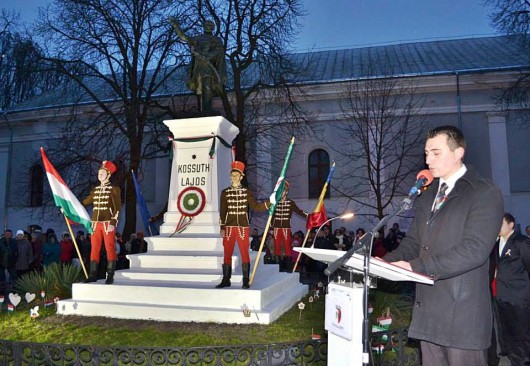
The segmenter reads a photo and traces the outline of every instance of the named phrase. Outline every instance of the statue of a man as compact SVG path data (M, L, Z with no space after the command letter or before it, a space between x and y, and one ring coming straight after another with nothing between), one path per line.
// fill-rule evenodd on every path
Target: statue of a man
M193 37L185 34L180 27L177 20L172 17L169 20L179 37L189 44L192 55L192 61L189 70L189 78L187 82L188 88L201 97L201 110L207 112L211 111L212 99L213 95L220 95L223 91L223 87L226 80L226 68L224 47L220 38L213 35L215 24L211 21L204 21L204 33Z

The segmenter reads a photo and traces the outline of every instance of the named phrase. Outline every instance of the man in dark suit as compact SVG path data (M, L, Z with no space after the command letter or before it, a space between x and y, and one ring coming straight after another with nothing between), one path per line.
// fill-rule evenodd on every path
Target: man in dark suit
M496 300L498 311L498 321L502 330L500 334L508 357L512 365L530 365L530 238L529 238L514 230L515 218L509 213L505 213L499 235L499 247L496 253L497 264L496 279Z
M485 350L489 347L491 339L492 315L488 273L488 260L500 227L504 209L501 192L489 181L481 176L471 167L463 164L466 143L462 132L454 126L441 126L428 132L425 148L426 163L436 180L417 200L414 207L415 216L406 236L397 249L385 255L384 259L400 267L430 276L434 281L433 285L417 284L412 320L409 330L409 336L421 340L422 366L452 365L481 366L487 363Z

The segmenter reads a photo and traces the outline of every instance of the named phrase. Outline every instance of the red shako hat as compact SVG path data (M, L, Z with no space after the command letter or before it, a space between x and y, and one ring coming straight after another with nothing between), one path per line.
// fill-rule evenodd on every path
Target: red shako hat
M115 164L110 161L103 161L101 166L100 169L104 169L108 171L110 173L108 174L113 174L117 169L115 165Z
M231 164L231 171L235 171L234 170L239 172L243 175L244 175L245 165L243 162L237 161L233 161Z

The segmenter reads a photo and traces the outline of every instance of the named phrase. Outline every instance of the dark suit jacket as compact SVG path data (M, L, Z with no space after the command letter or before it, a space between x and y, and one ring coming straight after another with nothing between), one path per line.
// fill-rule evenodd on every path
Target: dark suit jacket
M530 303L530 238L525 236L515 231L508 239L500 256L496 251L497 267L497 299L514 304L521 304Z
M482 350L489 347L491 338L492 320L491 302L488 277L489 257L500 228L504 212L502 195L499 189L468 166L466 174L458 180L446 200L443 207L431 216L431 209L439 184L438 179L419 197L414 206L415 216L407 235L398 248L383 258L389 261L405 260L409 262L414 271L430 276L435 280L435 285L417 284L413 316L408 336L448 347L475 350Z

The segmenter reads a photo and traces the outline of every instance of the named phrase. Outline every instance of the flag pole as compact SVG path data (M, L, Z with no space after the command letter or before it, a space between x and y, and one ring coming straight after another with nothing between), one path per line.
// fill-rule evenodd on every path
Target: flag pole
M65 214L62 208L61 207L61 212L63 215L65 219L69 232L74 244L74 246L78 255L78 257L80 260L81 265L86 278L88 278L88 274L84 264L82 256L80 252L74 235L70 224L68 219Z
M295 272L300 259L302 255L302 253L299 253L295 262L292 273L294 273ZM311 229L308 229L304 238L303 244L302 244L301 248L304 248L309 236Z
M267 237L268 232L273 215L277 204L280 200L283 194L284 189L285 185L285 178L287 169L294 145L295 138L294 135L291 139L280 175L278 179L273 192L270 197L271 205L269 209L269 215L258 253L249 282L249 286L251 286L254 279L255 273L257 269L264 244Z
M334 161L333 163L325 183L323 187L317 204L314 211L312 212L319 212L323 204L323 203L328 186L334 172L336 163Z
M328 186L334 172L336 163L334 161L328 175L328 176L320 194L319 199L315 208L312 213L320 212L325 196L327 189ZM299 253L299 254L295 263L293 267L293 273L295 272L300 259L302 257L302 253ZM301 248L304 248L310 233L311 229L312 228L309 228L306 234Z
M249 280L249 286L251 286L253 282L258 265L259 264L264 244L268 235L268 231L271 223L272 215L269 215L264 233L263 232L262 238L258 252L253 268L252 273Z

